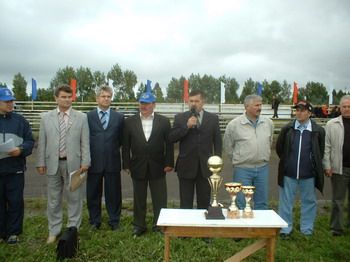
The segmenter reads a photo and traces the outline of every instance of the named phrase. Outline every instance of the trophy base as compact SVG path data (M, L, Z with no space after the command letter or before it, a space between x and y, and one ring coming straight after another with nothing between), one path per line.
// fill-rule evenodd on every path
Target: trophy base
M209 207L207 212L205 212L206 219L225 219L225 218L222 212L222 208L220 207L210 207L212 206Z
M240 217L239 210L235 210L235 211L228 210L227 213L227 218L232 219L239 219Z
M254 218L254 216L253 211L249 212L247 212L243 211L243 218Z

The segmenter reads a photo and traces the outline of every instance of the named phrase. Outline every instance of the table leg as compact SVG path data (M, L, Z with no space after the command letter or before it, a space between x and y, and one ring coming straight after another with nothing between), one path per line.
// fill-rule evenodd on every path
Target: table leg
M165 236L165 241L164 256L164 260L165 262L169 262L170 254L169 255L170 249L170 238L166 233Z
M275 248L275 237L271 238L269 238L267 239L266 254L266 261L271 262L275 261L274 260Z

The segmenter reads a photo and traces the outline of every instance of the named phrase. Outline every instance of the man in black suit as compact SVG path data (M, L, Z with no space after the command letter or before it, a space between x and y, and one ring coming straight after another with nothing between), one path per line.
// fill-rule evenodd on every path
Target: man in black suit
M110 109L113 91L111 87L107 86L100 86L96 92L96 100L99 107L87 113L90 132L90 142L91 166L88 173L87 184L87 202L90 218L90 231L95 231L101 226L101 203L103 188L103 179L104 181L105 201L107 212L109 216L109 224L114 231L119 230L119 224L122 206L121 183L121 177L120 173L121 169L120 148L122 141L122 135L124 115L115 111Z
M161 208L167 207L167 187L165 173L173 170L174 161L173 144L169 142L169 134L171 126L169 119L154 112L156 106L154 94L149 93L145 93L141 95L139 103L140 113L130 117L125 120L123 135L123 144L122 151L124 172L130 173L133 181L134 213L134 236L140 236L145 232L147 227L145 222L147 207L147 188L149 184L152 200L154 217L153 220L153 231L162 232L156 225Z
M211 190L208 179L212 174L209 169L207 163L208 159L214 155L221 156L222 152L222 143L218 116L203 110L205 102L204 94L201 90L190 91L188 103L190 110L186 112L177 114L175 117L173 126L169 138L172 143L180 142L179 154L177 160L175 168L179 179L180 193L180 207L184 209L193 209L194 190L196 189L197 201L197 209L207 209L210 204L210 196Z

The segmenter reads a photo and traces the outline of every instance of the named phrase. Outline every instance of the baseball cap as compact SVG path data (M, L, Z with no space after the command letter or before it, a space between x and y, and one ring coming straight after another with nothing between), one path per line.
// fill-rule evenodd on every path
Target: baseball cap
M12 92L11 91L11 90L6 87L0 87L0 101L2 101L6 102L12 100L16 100L13 96Z
M143 93L140 98L139 102L149 103L153 103L155 102L155 98L153 94L151 93Z
M312 112L313 111L313 107L309 103L305 101L302 101L300 102L293 107L294 108L299 108L297 107L301 108L306 109Z

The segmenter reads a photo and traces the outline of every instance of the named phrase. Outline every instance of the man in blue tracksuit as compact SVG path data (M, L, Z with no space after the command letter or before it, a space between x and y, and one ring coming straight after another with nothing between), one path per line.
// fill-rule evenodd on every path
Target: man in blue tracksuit
M302 101L295 106L296 112L296 120L292 121L282 128L276 143L276 151L280 159L278 174L278 185L280 186L279 199L279 214L288 224L288 228L281 228L281 239L288 239L293 227L293 203L297 189L299 188L301 199L301 207L300 230L302 234L309 235L313 234L313 227L317 209L315 187L322 193L324 182L322 161L325 145L325 130L310 119L313 110L310 104Z
M8 152L0 152L0 243L6 242L10 244L14 244L19 242L18 235L22 233L24 213L24 202L23 198L24 182L24 173L26 169L26 157L31 154L34 143L30 126L27 120L21 115L13 113L14 103L14 98L11 91L5 87L0 87L0 145L13 141L13 148Z

